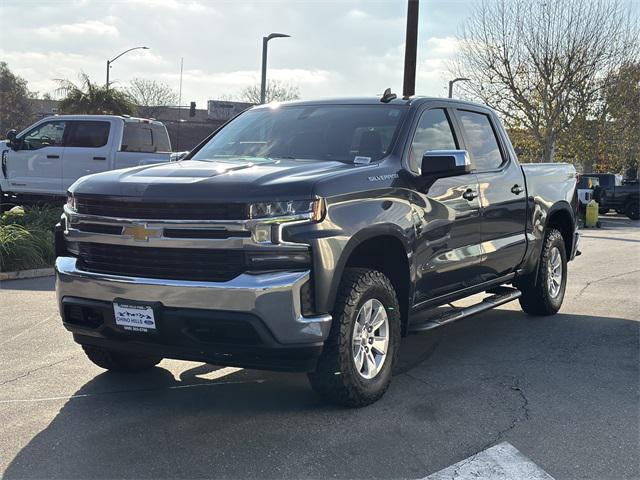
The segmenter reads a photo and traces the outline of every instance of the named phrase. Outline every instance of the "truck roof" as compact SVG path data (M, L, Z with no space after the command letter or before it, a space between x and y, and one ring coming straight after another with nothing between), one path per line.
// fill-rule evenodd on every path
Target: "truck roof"
M78 120L93 121L102 120L117 119L122 120L126 122L139 123L148 123L162 125L162 122L152 119L134 117L123 115L59 115L57 114L50 117L44 117L46 118L50 118L52 117L69 120Z
M340 105L378 105L383 104L401 106L407 106L418 105L430 101L434 101L450 103L458 105L465 105L485 108L489 108L486 105L455 99L421 96L413 96L406 98L399 96L395 99L383 103L380 96L368 96L366 97L342 97L313 100L277 102L282 105ZM253 108L268 108L269 103L265 105L259 105Z

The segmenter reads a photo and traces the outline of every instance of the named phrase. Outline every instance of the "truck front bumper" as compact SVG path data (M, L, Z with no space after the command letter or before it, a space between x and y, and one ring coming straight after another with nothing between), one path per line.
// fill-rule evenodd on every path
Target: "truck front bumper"
M241 367L299 371L313 370L331 326L331 315L302 316L301 289L310 279L310 271L269 272L258 274L243 274L227 282L210 282L166 280L110 275L79 270L74 257L58 257L56 261L56 291L63 323L78 343L128 352ZM113 309L114 300L128 301L153 305L158 332L146 333L125 331L115 324Z

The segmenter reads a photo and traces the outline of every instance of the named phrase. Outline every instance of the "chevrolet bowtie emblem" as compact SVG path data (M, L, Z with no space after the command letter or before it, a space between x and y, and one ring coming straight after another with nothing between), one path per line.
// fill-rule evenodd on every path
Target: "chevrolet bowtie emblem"
M125 236L132 237L136 241L141 241L148 242L149 238L158 238L162 236L162 228L153 228L149 227L145 224L138 225L126 226L123 228L122 235Z

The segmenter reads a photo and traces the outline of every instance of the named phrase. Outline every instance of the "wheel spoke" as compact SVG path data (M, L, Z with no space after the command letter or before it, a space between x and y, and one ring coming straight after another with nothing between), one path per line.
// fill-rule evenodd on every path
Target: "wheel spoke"
M358 372L362 372L363 365L365 358L364 353L364 347L363 349L361 345L357 353L354 358L355 362L355 365Z
M373 331L377 331L385 322L387 320L387 316L383 306L380 304L376 311L373 319L372 322Z
M371 348L378 352L381 356L386 354L387 344L387 337L375 336L373 342L371 346Z
M370 321L372 313L373 306L373 302L369 301L367 301L363 306L361 311L362 311L363 322L361 323L367 323Z
M367 367L367 375L372 376L376 374L377 367L374 356L373 355L371 351L372 350L368 350L370 351L365 353L366 357Z

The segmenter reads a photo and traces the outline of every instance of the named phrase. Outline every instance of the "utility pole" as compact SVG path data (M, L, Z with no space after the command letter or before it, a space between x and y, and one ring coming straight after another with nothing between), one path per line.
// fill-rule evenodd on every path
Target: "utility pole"
M135 50L142 49L147 50L150 48L146 46L137 46L139 47L134 47L126 50L122 52L111 60L107 60L106 81L105 87L107 92L109 91L110 77L110 72L111 64L116 60L127 53Z
M406 34L405 49L404 72L403 97L409 97L415 95L416 66L417 64L417 43L418 31L419 9L419 0L408 0Z
M176 151L180 151L180 138L181 116L181 109L182 101L181 103L182 93L183 67L183 57L181 57L180 70L179 94L178 109L178 119L176 139Z
M453 87L456 82L463 81L468 81L471 79L463 77L459 77L449 81L448 86L449 84L448 98L453 98Z
M290 37L290 35L279 33L272 33L267 36L263 37L262 50L262 60L261 79L261 83L260 104L264 104L266 99L266 81L267 59L268 41L274 38L286 38Z

